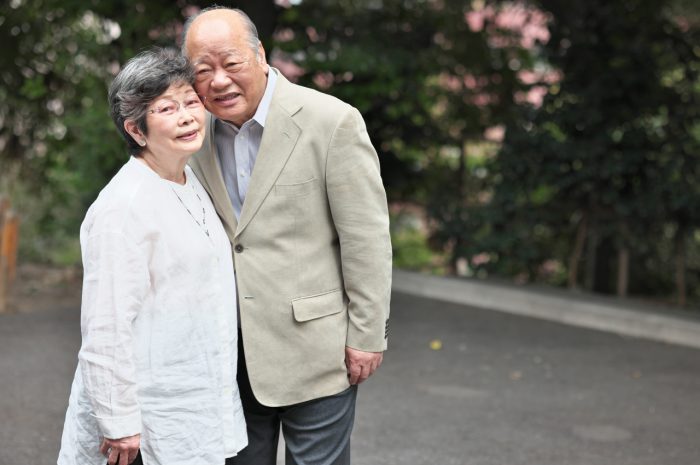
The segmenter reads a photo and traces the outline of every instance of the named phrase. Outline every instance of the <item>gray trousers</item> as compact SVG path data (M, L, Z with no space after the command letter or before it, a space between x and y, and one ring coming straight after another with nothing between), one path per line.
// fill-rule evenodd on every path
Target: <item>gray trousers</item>
M285 443L285 465L350 465L350 438L354 420L357 386L353 386L338 394L284 407L268 407L259 403L254 396L251 388L245 363L241 338L239 333L238 383L246 421L249 445L236 456L226 460L226 465L275 465L281 425Z

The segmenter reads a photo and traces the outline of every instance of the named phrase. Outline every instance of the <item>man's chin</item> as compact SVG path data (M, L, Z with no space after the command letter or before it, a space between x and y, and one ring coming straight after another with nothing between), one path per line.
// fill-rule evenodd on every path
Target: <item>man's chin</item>
M208 111L219 119L226 121L237 126L241 125L239 123L243 117L240 112L236 111L237 112L230 111L230 108L223 108L212 105L213 106L207 107Z

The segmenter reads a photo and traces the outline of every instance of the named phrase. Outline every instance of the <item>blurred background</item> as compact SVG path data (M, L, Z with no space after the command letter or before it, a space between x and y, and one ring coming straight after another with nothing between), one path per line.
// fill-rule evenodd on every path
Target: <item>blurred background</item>
M404 269L523 283L538 283L668 303L692 309L700 306L700 3L693 0L577 0L504 1L488 0L254 0L220 3L244 9L256 23L270 62L290 79L340 97L360 109L380 159L391 210L395 265ZM211 2L180 0L8 0L0 8L0 189L20 214L19 262L80 269L78 228L86 210L106 182L127 159L127 153L108 115L105 89L126 60L152 44L179 46L183 20Z

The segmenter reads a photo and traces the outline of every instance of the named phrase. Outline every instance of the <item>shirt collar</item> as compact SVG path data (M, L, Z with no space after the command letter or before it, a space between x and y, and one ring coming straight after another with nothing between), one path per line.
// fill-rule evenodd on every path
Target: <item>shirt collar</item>
M252 119L256 121L261 126L264 128L268 114L277 79L277 71L270 66L269 69L267 83L263 96L258 106L257 110Z

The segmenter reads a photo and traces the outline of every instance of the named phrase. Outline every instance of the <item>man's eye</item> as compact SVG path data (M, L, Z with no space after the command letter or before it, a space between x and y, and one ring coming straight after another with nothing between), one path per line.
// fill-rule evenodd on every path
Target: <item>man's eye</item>
M195 80L199 82L202 82L212 78L213 72L209 69L203 69L195 72Z

